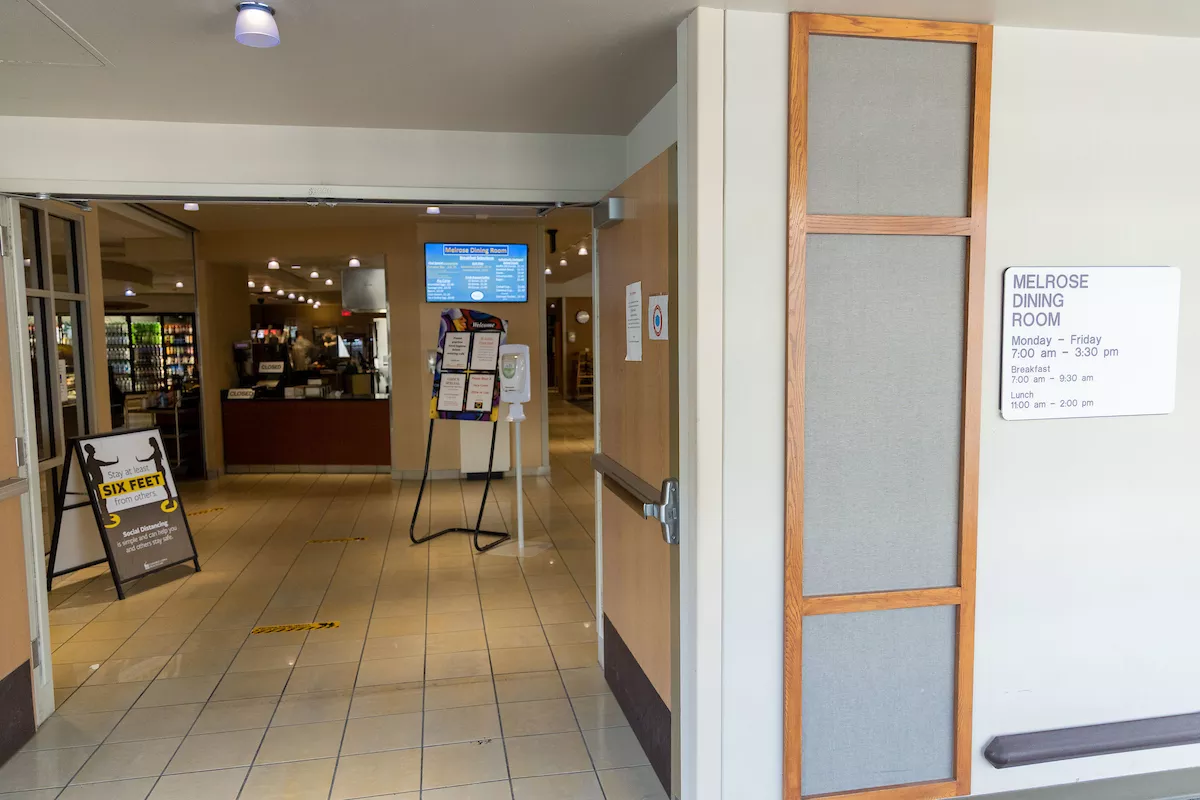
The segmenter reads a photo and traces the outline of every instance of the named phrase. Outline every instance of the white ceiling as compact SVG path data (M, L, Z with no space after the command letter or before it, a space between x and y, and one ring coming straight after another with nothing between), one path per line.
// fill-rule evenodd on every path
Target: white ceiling
M283 44L268 51L243 47L233 42L234 0L0 0L0 114L329 126L571 133L626 134L675 81L675 27L700 0L274 0ZM1200 36L1200 3L1195 0L711 0L710 4L764 11L808 10L985 22L1006 25Z

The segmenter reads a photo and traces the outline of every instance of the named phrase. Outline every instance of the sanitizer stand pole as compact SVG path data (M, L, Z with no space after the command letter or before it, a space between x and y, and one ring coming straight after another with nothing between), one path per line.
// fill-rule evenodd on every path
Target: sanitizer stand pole
M515 429L516 445L515 449L516 465L517 522L518 532L518 549L520 557L524 555L524 528L523 495L521 443L521 426L519 417L515 423Z
M523 488L521 444L521 422L525 419L522 404L513 402L509 407L508 421L514 422L516 473L516 492L518 543L518 556L524 556L524 516L523 507L524 503Z

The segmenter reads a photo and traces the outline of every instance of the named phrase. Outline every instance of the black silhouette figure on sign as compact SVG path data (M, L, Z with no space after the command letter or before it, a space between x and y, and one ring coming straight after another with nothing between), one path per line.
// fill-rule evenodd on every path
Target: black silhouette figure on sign
M107 462L103 461L96 457L95 445L87 444L83 448L86 454L83 464L83 471L85 476L94 486L98 487L106 481L103 472L103 467L116 465L119 461Z
M171 506L173 499L170 487L167 481L167 476L164 464L164 458L158 441L155 437L151 436L149 442L152 451L150 456L146 458L138 458L137 461L141 463L153 462L156 471L163 476L163 487L167 496L166 500L161 504L164 511L174 510Z

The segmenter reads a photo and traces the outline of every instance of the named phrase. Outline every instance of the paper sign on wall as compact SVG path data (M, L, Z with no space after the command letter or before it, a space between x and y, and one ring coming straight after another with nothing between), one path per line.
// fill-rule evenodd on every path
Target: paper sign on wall
M642 292L641 281L626 285L626 340L627 350L625 360L639 362L643 360L642 355Z
M1109 267L1035 268L1015 267L1005 270L1002 337L1001 414L1007 420L1163 414L1172 412L1175 402L1180 296L1180 270L1169 267Z
M651 341L664 341L669 339L668 318L668 295L649 295L648 311L649 315L648 321L649 337Z

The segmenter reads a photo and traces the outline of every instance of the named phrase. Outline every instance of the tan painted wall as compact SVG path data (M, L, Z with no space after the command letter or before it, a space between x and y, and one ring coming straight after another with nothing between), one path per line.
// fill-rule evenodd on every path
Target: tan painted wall
M534 388L543 380L545 353L542 332L544 302L535 257L540 229L536 224L487 221L468 223L399 223L385 227L294 230L218 231L197 233L199 260L212 264L253 263L276 257L295 261L357 253L383 254L386 259L393 389L392 402L392 468L399 470L421 470L424 459L432 378L425 367L426 351L435 348L441 305L424 303L423 244L428 241L501 242L529 244L531 254L529 303L521 304L472 304L473 308L498 315L510 321L509 342L530 344ZM542 394L535 390L533 403L526 405L527 423L522 428L525 467L541 466ZM459 468L459 440L457 423L439 424L430 466L432 470ZM209 441L220 439L219 390L214 415L205 415ZM244 268L229 285L240 290L241 304L246 305ZM228 346L213 350L213 357L230 362ZM210 387L209 370L202 366L205 385ZM249 327L247 310L245 329L238 337L247 338ZM212 272L234 269L226 266L213 266ZM209 464L223 464L223 457ZM218 454L210 447L210 457Z
M212 267L201 256L196 265L197 279L199 357L200 361L206 465L209 476L224 470L220 391L236 385L236 372L232 352L232 343L250 338L250 310L246 300L247 270L230 266Z
M0 678L6 676L30 657L29 614L26 588L25 555L20 498L0 502ZM0 370L0 439L6 446L0 448L0 481L17 475L15 450L11 445L16 434L14 411L12 374L7 365L9 348L4 287L0 280L0 350L6 366Z

